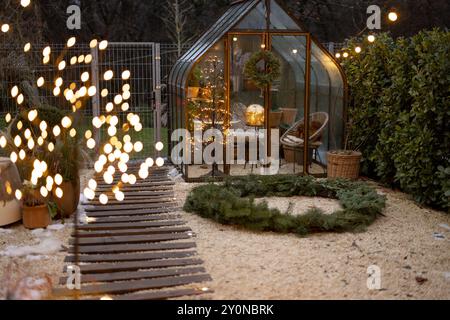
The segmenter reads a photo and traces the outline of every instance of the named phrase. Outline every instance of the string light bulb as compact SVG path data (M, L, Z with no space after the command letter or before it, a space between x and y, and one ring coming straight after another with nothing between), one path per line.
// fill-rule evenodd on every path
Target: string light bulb
M398 20L398 14L396 12L392 11L388 14L388 19L392 22L394 22Z
M157 142L155 146L155 149L159 152L161 152L164 148L164 144L161 142Z
M103 194L102 193L99 197L99 200L101 204L106 205L108 203L108 199L107 195Z
M7 33L10 29L10 28L9 24L4 24L1 26L1 30L3 33Z
M76 38L74 37L72 37L68 39L67 43L67 47L69 47L69 48L74 46L76 43Z
M20 2L21 6L25 8L25 7L29 6L29 5L31 1L32 0L21 0Z

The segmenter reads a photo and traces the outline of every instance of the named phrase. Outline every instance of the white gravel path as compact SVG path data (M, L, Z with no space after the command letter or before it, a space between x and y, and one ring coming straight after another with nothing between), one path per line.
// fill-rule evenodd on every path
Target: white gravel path
M444 227L450 225L450 216L439 212L421 208L409 199L406 195L388 190L379 190L387 194L388 198L386 217L378 220L365 233L355 234L329 234L315 235L302 238L292 235L250 232L234 227L224 226L188 213L183 214L189 225L197 235L196 240L200 257L204 260L207 270L214 279L210 286L215 293L210 296L214 299L450 299L450 231ZM382 274L382 290L367 290L367 268L372 265L380 266ZM317 199L297 200L296 207L307 207L313 204L328 211L337 205L327 200ZM176 187L177 198L182 204L193 184L179 183ZM271 199L269 205L277 207L284 206L276 199ZM435 233L442 235L445 239L436 239Z

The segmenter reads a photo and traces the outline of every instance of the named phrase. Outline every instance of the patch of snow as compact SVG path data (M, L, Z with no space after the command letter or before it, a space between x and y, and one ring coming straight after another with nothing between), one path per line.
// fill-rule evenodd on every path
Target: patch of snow
M169 173L168 171L168 176L174 177L178 175L179 173L177 169L176 168L172 169Z
M80 213L78 217L80 225L81 224L87 224L88 222L88 217L86 213Z
M39 229L35 229L31 231L31 234L34 236L40 236L44 233L44 229L40 228Z
M175 182L184 181L182 177L182 174L179 174L179 175L172 177L170 177L171 180Z
M450 281L450 272L444 272L444 276L447 281Z
M49 225L47 228L48 230L57 231L61 230L65 228L65 225L58 223L57 224Z
M9 229L6 229L0 228L0 235L3 234L9 234L13 233L13 230Z
M440 224L439 227L446 229L448 231L450 231L450 226L447 224Z
M62 249L62 242L55 238L48 238L41 240L38 244L34 245L26 246L8 246L5 251L0 251L0 256L18 257L32 255L46 255L58 252Z
M36 255L27 255L26 258L27 261L39 261L44 260L48 258L48 256Z

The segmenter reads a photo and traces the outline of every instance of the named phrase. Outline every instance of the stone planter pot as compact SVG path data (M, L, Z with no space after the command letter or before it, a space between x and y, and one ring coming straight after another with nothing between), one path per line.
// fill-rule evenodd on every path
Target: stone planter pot
M60 199L53 195L53 202L57 205L58 209L58 214L64 217L69 217L76 212L80 199L80 184L79 180L74 182L64 182L59 186L63 192L63 197Z
M20 202L14 199L14 200L0 202L0 227L12 224L17 222L21 220L22 218L21 207Z
M4 158L0 157L0 227L18 222L22 219L21 203L15 199L13 191L21 188L22 184L18 170L15 164L11 162L10 158Z
M43 205L34 207L23 206L22 210L23 214L23 223L24 227L28 229L32 229L45 228L50 225L51 221L50 214L47 205Z
M283 112L281 122L290 126L292 126L295 122L297 115L298 111L297 109L289 108L281 108L282 114Z
M360 170L360 166L362 155L360 152L351 152L347 153L341 152L328 152L327 156L328 168L328 178L344 178L348 179L355 180L359 178Z
M274 129L278 129L280 127L283 114L283 112L281 111L277 112L271 111L270 114L269 118L269 122L270 128Z

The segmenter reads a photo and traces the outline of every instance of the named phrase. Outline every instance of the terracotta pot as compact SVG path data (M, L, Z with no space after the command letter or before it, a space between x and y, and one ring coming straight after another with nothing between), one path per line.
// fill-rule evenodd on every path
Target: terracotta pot
M277 129L280 127L283 114L283 112L282 111L276 112L272 112L274 111L270 112L270 120L269 118L270 123L270 127L273 129Z
M30 229L46 228L51 222L49 211L47 205L38 206L34 207L23 206L22 210L23 216L23 224L25 228Z
M197 98L199 94L200 88L201 87L188 87L188 96L186 97L191 98Z
M80 184L78 180L73 182L64 182L59 186L63 192L63 197L60 199L53 195L53 202L57 205L58 209L58 213L63 217L69 217L76 212L80 199Z
M360 170L360 166L362 155L360 152L341 153L337 152L330 152L327 154L328 168L328 178L345 178L355 180L359 178Z
M281 121L283 124L292 125L295 123L298 111L297 109L289 108L281 108L282 113L283 113Z

